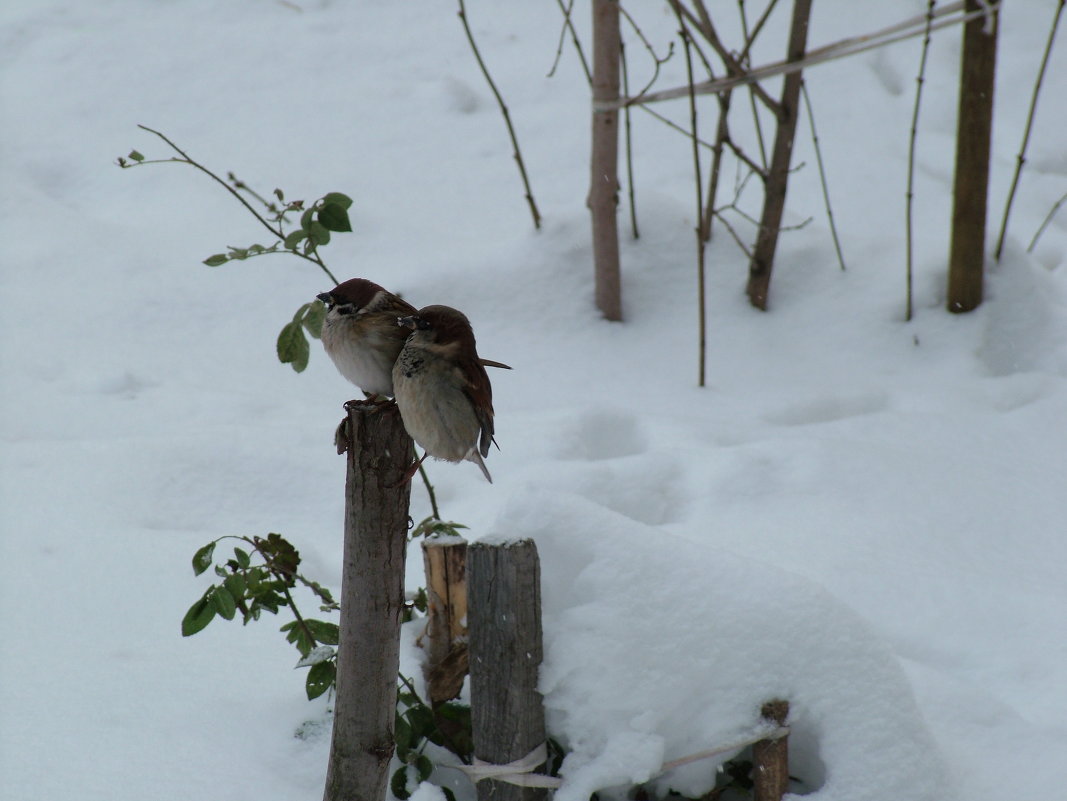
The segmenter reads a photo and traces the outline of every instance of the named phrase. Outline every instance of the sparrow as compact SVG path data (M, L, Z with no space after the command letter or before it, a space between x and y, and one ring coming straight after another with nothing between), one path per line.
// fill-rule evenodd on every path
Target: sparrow
M370 396L393 396L393 366L411 331L398 325L397 318L414 316L418 312L413 305L375 283L361 278L353 278L316 297L326 305L327 311L321 334L324 348L342 375ZM508 365L490 360L482 360L483 365L511 370Z
M375 283L361 278L353 278L316 297L326 305L327 311L321 334L324 348L342 375L369 395L393 396L392 369L410 331L398 326L396 319L417 314L414 306Z
M428 455L451 462L470 461L476 464L491 484L493 480L483 461L494 441L494 416L491 385L482 361L477 354L474 333L466 316L457 310L444 305L430 305L395 321L409 335L393 368L392 382L398 407L407 432L426 452L422 459Z

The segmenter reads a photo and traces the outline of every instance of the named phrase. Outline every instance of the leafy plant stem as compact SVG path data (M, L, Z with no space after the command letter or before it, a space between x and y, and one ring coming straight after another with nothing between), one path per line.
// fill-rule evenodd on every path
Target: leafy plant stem
M163 133L143 125L138 124L139 128L155 135L161 139L170 147L179 154L181 158L155 160L138 162L138 164L159 163L185 163L204 173L220 185L239 202L268 230L280 239L285 239L285 235L281 228L276 228L265 218L233 187L222 178L192 158ZM287 251L317 265L335 284L339 283L336 278L316 253L307 254L294 250Z

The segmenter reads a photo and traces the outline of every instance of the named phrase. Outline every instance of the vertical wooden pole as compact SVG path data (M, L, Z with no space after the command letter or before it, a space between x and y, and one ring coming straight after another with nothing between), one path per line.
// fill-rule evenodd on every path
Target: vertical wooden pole
M951 242L949 264L947 310L956 313L971 311L982 303L983 291L988 191L998 13L978 17L965 24L963 36ZM965 0L965 12L977 11L985 4L975 0ZM990 7L997 8L996 0L991 0Z
M788 789L789 774L788 763L788 736L783 736L777 739L760 741L752 746L753 760L754 801L780 801ZM761 710L761 717L780 726L785 725L789 710L789 702L782 700L775 700L764 704Z
M757 237L751 260L747 291L751 304L762 310L766 309L774 258L785 205L791 158L799 109L799 102L802 83L802 71L798 70L785 76L780 103L777 109L777 131L770 165L765 185L764 203ZM788 49L787 60L791 62L801 60L805 54L812 0L795 0Z
M468 672L466 555L468 542L456 536L423 540L422 546L427 584L427 657L425 668L429 699L434 705L457 697L461 691L464 678Z
M596 304L605 318L614 321L622 320L620 263L617 221L618 193L618 140L619 114L617 110L597 110L596 103L619 100L621 41L619 26L619 0L592 0L593 24L593 51L592 96L593 100L591 150L591 176L587 204L591 212Z
M469 546L467 567L472 721L476 757L491 764L502 765L521 759L546 741L543 700L537 689L538 671L542 658L542 642L539 562L536 547L531 539L499 545L474 543ZM548 791L543 788L524 788L493 779L484 779L478 785L478 801L545 801Z
M346 494L340 625L333 732L323 801L382 801L386 795L389 762L393 754L401 611L403 606L410 481L401 482L412 458L413 446L395 405L353 401L346 405L348 412Z

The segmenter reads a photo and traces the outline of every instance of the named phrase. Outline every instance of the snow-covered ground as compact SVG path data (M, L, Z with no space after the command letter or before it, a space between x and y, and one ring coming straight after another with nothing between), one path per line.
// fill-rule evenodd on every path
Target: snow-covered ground
M332 285L312 264L276 255L210 269L199 262L227 246L269 241L248 214L203 175L180 165L118 170L113 160L135 147L151 159L171 154L137 122L162 130L206 165L293 198L342 191L353 197L353 234L336 237L323 254L338 277L370 277L418 304L454 304L472 318L482 354L515 366L493 374L499 449L491 454L492 486L470 465L430 465L445 517L469 525L471 538L534 536L542 557L546 652L541 678L552 732L572 748L559 798L578 801L595 788L649 779L661 763L744 737L762 701L780 695L794 703L793 765L814 800L1025 799L1054 796L1067 764L1067 262L1067 211L1059 212L1030 256L1025 246L1067 184L1067 51L1053 54L1002 263L989 271L986 304L965 317L943 311L960 33L938 34L930 53L917 160L915 320L904 322L904 183L918 41L811 69L807 76L848 268L837 269L805 120L801 120L786 222L814 221L781 239L768 314L752 310L743 295L746 261L721 228L708 253L708 386L698 389L691 152L687 140L641 112L633 115L641 239L623 241L625 324L604 323L593 310L587 209L588 91L570 45L550 79L561 19L555 3L467 3L473 28L515 121L545 228L533 231L500 116L448 2L13 0L0 9L3 310L0 548L0 798L307 800L322 792L328 741L323 700L306 702L295 653L268 619L246 628L219 622L183 641L177 623L208 580L193 577L188 561L196 548L221 535L281 532L300 548L308 576L338 586L344 468L330 441L344 400L354 395L316 344L304 375L276 363L273 339L294 310ZM1001 27L990 218L995 237L1054 3L1010 3ZM809 41L816 46L924 12L926 3L817 2ZM630 8L661 54L676 25L659 2ZM708 788L714 761L678 769L661 783L691 793ZM641 45L628 33L635 86L651 73ZM756 61L778 59L784 19L774 23ZM685 74L679 54L664 66L663 87ZM426 517L429 503L416 485L412 517ZM712 136L712 101L702 101L702 126ZM659 109L685 124L683 100ZM587 7L576 16L588 50ZM417 549L408 580L421 583Z

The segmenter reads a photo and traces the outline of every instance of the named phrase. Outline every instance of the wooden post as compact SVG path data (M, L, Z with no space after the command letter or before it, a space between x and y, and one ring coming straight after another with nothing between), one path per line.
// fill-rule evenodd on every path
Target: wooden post
M598 102L610 102L619 100L620 79L621 39L619 27L619 0L592 0L593 23L592 120L590 189L586 203L591 211L596 305L605 318L614 321L622 320L620 264L617 222L618 192L618 110L599 110L595 107Z
M410 488L410 481L402 481L413 455L413 442L406 432L395 404L350 401L347 405L347 466L340 627L332 741L323 801L382 801L386 795L389 763L395 748L394 734L399 656L400 618L404 600L404 574Z
M777 739L759 741L752 746L753 761L754 801L780 801L788 789L789 774L788 763L788 734ZM784 726L789 712L789 702L781 700L775 700L764 704L761 709L761 717L780 726Z
M989 4L994 10L993 15L977 17L965 24L963 37L951 243L949 265L947 307L950 312L969 312L981 304L983 295L986 223L998 15L995 10L998 4L994 0ZM965 0L965 12L977 11L986 3L975 0Z
M747 290L751 304L762 310L766 309L774 258L785 205L791 158L799 109L799 102L802 83L802 71L798 70L785 75L781 99L776 110L777 128L771 162L765 183L764 204L755 246L752 254ZM788 49L787 60L791 62L802 60L805 54L812 0L795 0Z
M546 741L543 700L537 689L538 671L542 658L542 641L539 561L535 544L529 539L498 545L477 542L469 546L467 563L472 723L476 758L495 765L504 765L525 757ZM524 788L493 779L484 779L477 784L479 801L543 801L549 792L543 788Z
M459 537L424 539L422 545L427 585L428 620L427 625L427 657L425 669L430 701L434 705L457 697L461 691L464 678L468 673L466 560L467 554L467 542Z

